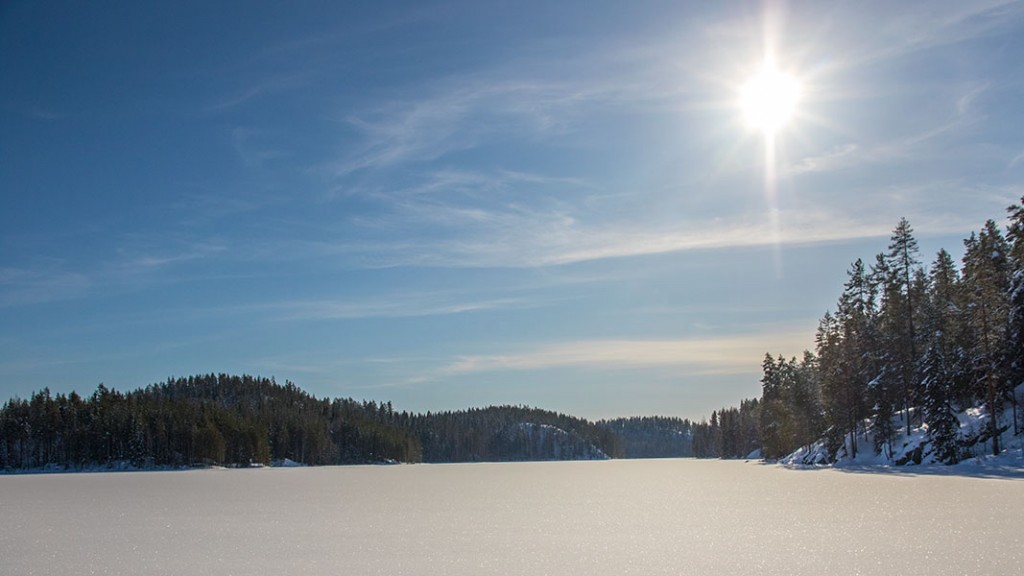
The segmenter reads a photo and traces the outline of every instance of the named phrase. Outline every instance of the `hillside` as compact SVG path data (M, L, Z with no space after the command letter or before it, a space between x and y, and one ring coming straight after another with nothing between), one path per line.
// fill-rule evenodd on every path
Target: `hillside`
M909 222L902 218L894 229L887 249L870 261L854 260L834 309L824 313L814 337L815 348L798 357L766 354L762 363L762 395L757 404L712 414L710 444L713 455L742 457L744 448L756 443L764 457L797 465L848 464L916 465L931 462L955 465L965 462L1014 460L1024 444L1024 200L1009 207L1006 227L991 219L962 242L964 250L959 267L950 252L940 248L931 264L925 265Z
M623 447L623 458L653 458L690 457L694 456L694 425L688 420L677 418L655 417L633 417L599 421L596 425L606 428L618 437Z
M623 456L621 441L613 432L586 420L535 408L506 406L450 412L415 414L395 411L390 402L319 399L289 382L282 385L268 378L209 374L175 379L124 393L100 385L88 398L75 393L52 395L47 388L35 393L27 400L12 398L0 410L0 470L52 469L67 470L106 468L163 468L200 465L248 466L284 462L313 465L391 462L447 462L596 459Z
M849 437L844 438L841 446L830 448L828 440L823 438L778 460L786 466L913 466L949 463L949 459L941 458L940 451L929 432L928 424L911 425L909 434L904 431L902 418L896 416L889 427L898 431L890 444L885 444L881 451L875 452L872 448L879 443L876 427L869 421L864 421L862 433L855 435L856 447L851 446ZM954 439L956 450L954 461L959 465L1024 466L1024 436L1015 433L1009 423L1013 421L1012 407L1005 409L998 420L1004 423L998 427L997 445L1001 448L998 454L992 455L993 437L991 433L990 417L982 407L973 407L955 414L957 424ZM1015 391L1018 395L1024 393L1024 384ZM915 416L911 413L912 423Z
M451 412L429 413L413 416L408 425L421 441L424 462L455 462L533 460L565 460L615 458L621 457L623 453L619 438L609 431L583 419L540 409L521 406L499 406Z

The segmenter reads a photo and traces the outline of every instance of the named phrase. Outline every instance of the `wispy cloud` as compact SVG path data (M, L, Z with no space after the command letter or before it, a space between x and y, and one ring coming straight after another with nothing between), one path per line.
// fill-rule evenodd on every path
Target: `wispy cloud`
M168 266L206 258L226 250L225 246L217 243L192 241L182 242L173 250L168 248L176 243L165 238L161 243L161 247L157 252L148 247L154 240L138 240L122 247L119 251L120 259L109 265L109 271L118 273L123 276L145 273L149 273Z
M577 367L593 369L628 368L645 368L661 366L675 366L689 373L744 374L756 372L765 353L797 355L811 344L806 327L783 326L767 332L700 338L657 340L612 339L567 341L549 344L524 351L506 354L459 356L442 368L435 377L442 377L486 372L527 371L566 367Z
M360 243L344 242L323 242L303 249L306 254L317 252L320 256L345 255L367 265L383 266L492 267L535 268L614 258L708 249L822 242L887 235L891 223L856 219L849 215L825 211L784 212L773 217L766 213L742 215L728 219L683 219L672 225L628 222L587 223L568 214L521 207L502 209L470 209L446 206L419 206L415 212L418 216L460 230L457 236L416 241Z
M210 113L215 113L233 109L252 100L265 92L265 88L261 86L251 86L230 94L222 96L214 102L210 104L206 107L205 112Z
M854 165L858 161L856 157L860 148L856 143L848 143L833 148L821 154L802 158L791 166L787 172L791 174L800 174L814 172L825 172L839 169Z
M48 262L36 268L0 268L0 307L5 307L35 304L68 299L77 297L84 293L92 286L93 282L86 274L65 270L60 262Z
M144 239L133 235L127 244L116 251L110 259L79 268L66 261L57 259L37 259L21 266L0 268L0 307L18 306L89 297L100 289L121 291L137 289L141 285L159 281L167 281L166 271L174 266L209 257L221 252L225 249L222 245L198 242L181 243L175 250L153 238Z
M446 86L433 96L407 101L392 101L366 113L346 115L343 120L360 134L360 140L330 166L330 172L340 177L362 169L378 169L405 163L416 163L434 160L452 152L476 147L485 137L503 133L550 133L565 129L567 119L571 117L572 105L593 96L569 84L533 81L504 81L496 82L466 81L463 85L453 80L454 86Z
M592 123L595 115L610 110L627 110L633 113L641 109L679 110L684 104L681 81L665 80L679 74L679 54L671 58L657 52L668 48L660 41L651 42L648 50L637 49L633 43L593 46L587 54L563 53L556 56L548 52L479 71L437 79L418 88L416 97L393 97L365 109L347 110L337 118L346 130L342 153L324 167L327 172L341 178L362 170L374 170L433 161L450 154L507 139L545 142L571 134L585 121Z
M208 114L218 114L234 110L258 99L264 97L300 89L308 85L311 80L310 73L303 71L298 72L290 71L285 73L273 74L267 74L261 77L259 81L221 95L206 106L201 112Z
M339 195L354 196L363 196L394 209L409 207L418 210L426 205L452 202L453 198L484 200L495 202L535 199L550 191L549 196L562 196L568 191L592 188L584 179L570 176L558 176L503 169L484 171L461 168L443 168L429 171L419 175L415 183L403 187L370 189L347 188L338 190Z
M950 151L960 136L984 119L984 113L976 103L991 87L987 81L960 87L955 96L950 97L942 112L932 116L925 115L918 121L919 129L910 133L898 134L887 134L883 132L873 138L866 134L863 141L842 143L822 153L805 156L785 167L780 171L782 175L794 175L826 172L926 158L932 159L954 153Z
M185 182L184 187L192 191L182 192L168 208L178 219L177 223L182 227L204 229L216 228L212 224L226 218L239 219L245 214L251 214L283 203L288 200L277 195L264 193L251 189L246 189L243 194L234 194L215 189L208 185L194 182Z
M231 130L230 138L232 147L243 164L250 168L258 168L264 166L268 161L288 157L288 153L278 148L269 146L264 142L260 142L261 138L266 140L267 132L247 127L237 127Z
M492 310L522 308L536 306L531 301L521 298L503 298L477 299L469 297L458 298L451 294L436 293L432 294L421 294L417 293L384 298L292 301L277 303L264 307L272 310L279 320L338 320L368 318L404 318L459 314Z
M845 30L863 30L868 37L861 38L861 50L848 50L850 63L861 65L880 60L897 58L912 53L957 44L1003 31L1012 29L1024 15L1024 4L1018 0L988 0L990 1L945 3L925 2L900 4L883 3L870 8L857 7L858 13L846 14L842 20ZM866 15L871 19L852 26L849 21L858 21ZM842 36L843 30L836 30Z
M28 114L33 118L45 121L53 121L61 119L62 115L56 112L37 106L31 106L28 111Z
M921 146L948 134L965 125L965 120L958 118L917 133L880 142L858 144L854 143L843 144L821 154L804 157L782 170L781 175L796 175L815 172L828 172L875 164L882 164L921 157Z
M343 294L327 297L300 297L217 305L213 307L191 307L172 310L168 313L176 320L189 321L212 318L242 318L259 322L299 322L338 321L364 319L393 319L456 315L495 311L524 310L544 307L558 302L557 298L542 294L544 288L560 280L556 280L538 285L528 284L501 289L491 288L484 293L457 289L425 290L415 286L374 294Z
M978 85L971 88L957 100L956 107L958 115L964 116L974 111L976 100L990 88L990 84L986 82Z
M50 122L62 119L64 115L53 110L35 103L24 103L6 99L0 101L0 108L4 109L29 118L35 120Z

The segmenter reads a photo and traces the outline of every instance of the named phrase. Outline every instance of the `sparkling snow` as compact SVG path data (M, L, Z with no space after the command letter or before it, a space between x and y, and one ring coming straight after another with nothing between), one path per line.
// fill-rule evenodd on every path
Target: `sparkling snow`
M1012 473L993 478L977 473L919 469L869 472L834 469L795 470L755 462L676 460L608 461L137 472L0 476L0 574L162 574L219 575L304 574L470 575L845 574L1019 574L1024 560L1024 480Z

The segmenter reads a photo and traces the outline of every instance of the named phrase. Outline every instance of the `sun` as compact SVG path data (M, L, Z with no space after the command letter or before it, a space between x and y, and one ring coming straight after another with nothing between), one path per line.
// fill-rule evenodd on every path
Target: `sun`
M772 137L789 122L794 114L801 95L800 83L796 78L777 69L772 59L766 59L760 70L745 83L740 91L739 104L749 127L761 131L766 137Z

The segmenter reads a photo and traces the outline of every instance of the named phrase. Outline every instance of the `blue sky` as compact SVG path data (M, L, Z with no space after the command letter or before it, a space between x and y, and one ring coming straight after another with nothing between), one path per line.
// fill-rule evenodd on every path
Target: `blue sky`
M817 321L838 297L851 261L883 251L900 216L910 219L928 262L941 246L959 255L962 239L1024 195L1024 2L515 2L122 3L116 5L10 2L0 12L0 398L39 390L91 392L99 382L124 390L196 372L248 373L287 379L320 396L392 400L398 409L426 411L505 403L534 405L592 418L646 414L699 417L759 393L760 362L765 351L794 355L811 346ZM803 87L794 117L774 138L775 157L766 159L764 136L746 125L736 98L767 53Z

